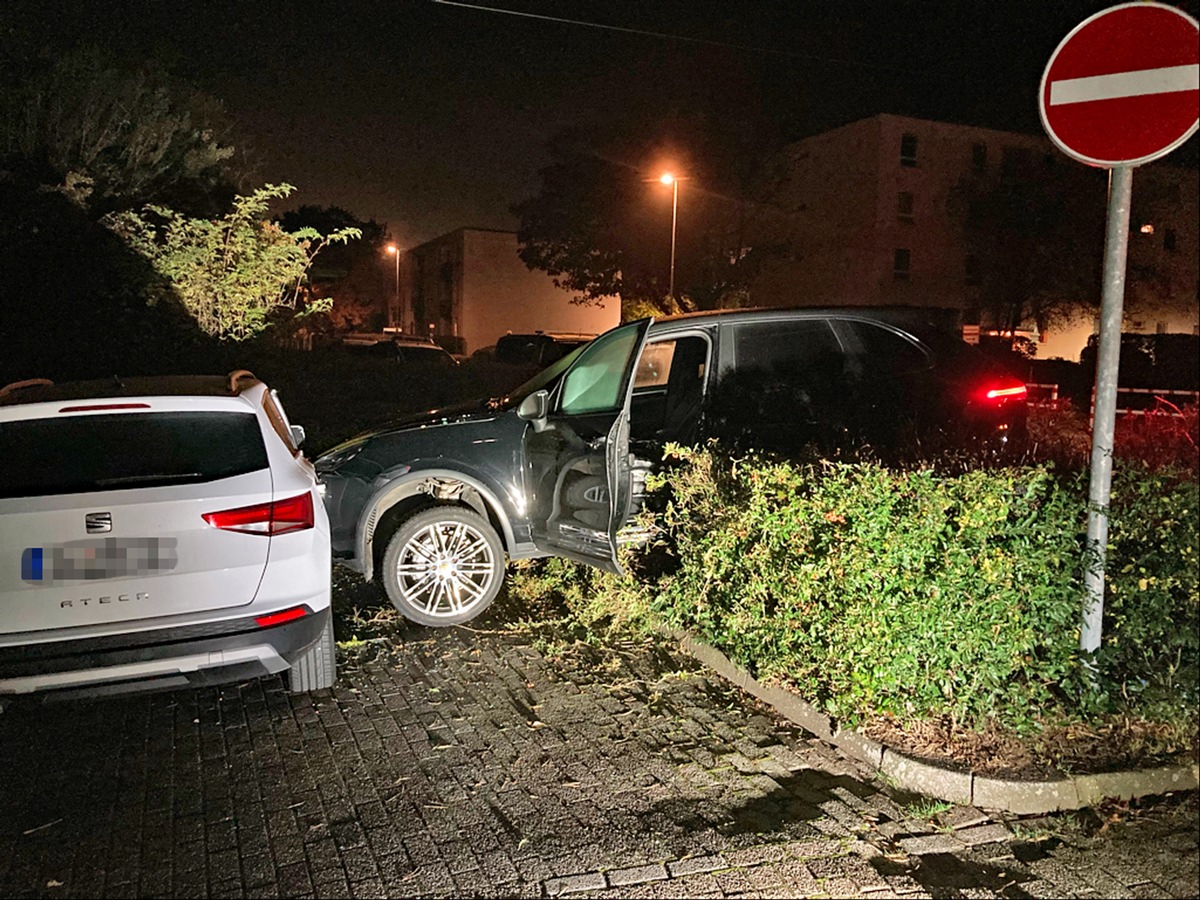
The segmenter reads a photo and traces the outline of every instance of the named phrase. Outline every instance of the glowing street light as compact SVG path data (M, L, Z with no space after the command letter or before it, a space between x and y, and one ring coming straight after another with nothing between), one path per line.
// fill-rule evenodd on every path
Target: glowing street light
M674 275L676 248L676 234L678 195L679 182L683 179L668 172L661 175L659 181L664 184L672 186L673 190L671 243L669 287L669 296L674 297Z
M401 306L400 287L400 259L401 255L399 247L395 244L389 244L385 247L387 252L395 257L395 307L398 311L400 320L399 324L402 332L405 326L403 310Z

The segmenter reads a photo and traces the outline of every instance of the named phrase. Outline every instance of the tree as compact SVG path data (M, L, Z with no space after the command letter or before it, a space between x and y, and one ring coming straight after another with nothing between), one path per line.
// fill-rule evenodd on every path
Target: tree
M309 297L331 300L332 306L328 314L334 327L380 331L386 322L387 299L394 295L394 259L386 254L387 235L385 227L373 220L362 221L343 208L302 205L297 209L283 214L278 222L285 231L292 232L305 228L312 228L323 234L354 228L361 233L361 239L326 246L308 272L306 290Z
M234 180L229 171L234 149L227 139L230 128L218 100L173 81L165 71L150 62L133 71L122 69L96 48L86 47L53 57L9 58L0 68L0 156L8 165L35 171L39 178L98 216L111 211L134 208L146 202L167 203L196 214L215 212L232 197Z
M191 218L166 207L151 204L142 212L125 211L108 216L108 225L150 262L163 281L156 287L177 297L202 329L214 337L236 340L251 338L268 328L273 315L292 312L299 316L328 310L333 301L319 299L305 305L301 296L302 284L315 256L325 245L345 242L362 234L357 228L344 227L323 235L317 229L305 226L290 233L266 218L270 200L288 197L295 188L289 184L268 185L248 195L235 197L231 211L217 219Z
M1009 150L999 178L976 174L965 176L951 191L947 212L961 224L967 252L976 268L967 275L975 281L981 322L1010 335L1027 322L1042 331L1091 315L1098 304L1104 233L1104 191L1094 172L1077 166L1049 165L1035 170L1032 157Z
M630 78L650 80L674 79L678 82L661 93L677 98L674 108L628 108L619 116L597 116L594 122L556 136L549 145L551 163L542 170L540 192L512 208L519 219L519 254L528 267L548 272L559 286L577 293L575 303L595 303L608 296L619 296L626 307L636 302L669 312L673 304L666 297L670 271L671 189L655 182L666 167L688 179L680 185L675 282L682 307L715 308L744 303L760 262L780 249L769 226L777 214L771 200L783 176L776 152L785 138L775 116L754 103L761 94L740 62L702 51L694 66L632 68Z

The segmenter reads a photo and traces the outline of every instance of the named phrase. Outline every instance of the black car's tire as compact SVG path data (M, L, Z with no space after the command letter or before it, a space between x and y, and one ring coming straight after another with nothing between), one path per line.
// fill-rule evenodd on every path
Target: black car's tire
M418 512L401 522L388 543L381 566L381 578L389 598L405 618L422 625L445 626L465 623L475 618L490 605L504 583L505 557L501 540L489 522L472 510L455 506L439 506Z
M293 662L289 671L289 690L293 693L300 693L333 687L336 675L336 653L332 617L328 617L319 639L300 657Z

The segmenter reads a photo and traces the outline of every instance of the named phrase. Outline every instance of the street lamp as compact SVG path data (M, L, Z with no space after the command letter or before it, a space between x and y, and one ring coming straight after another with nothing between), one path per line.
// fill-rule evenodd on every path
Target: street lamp
M676 235L678 192L680 178L668 172L663 174L659 179L661 183L672 186L673 190L671 245L669 287L669 296L674 297L674 275L676 248Z
M386 248L387 252L395 257L395 308L397 309L400 319L399 324L402 333L404 330L404 317L401 305L400 290L400 260L401 254L397 244L388 244Z

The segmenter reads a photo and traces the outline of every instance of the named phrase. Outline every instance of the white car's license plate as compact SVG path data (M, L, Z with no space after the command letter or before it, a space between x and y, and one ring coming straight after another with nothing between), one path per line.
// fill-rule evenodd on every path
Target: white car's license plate
M174 569L178 562L176 538L106 538L70 542L24 549L21 558L22 581L32 584L47 585L72 581L88 581L164 572Z

